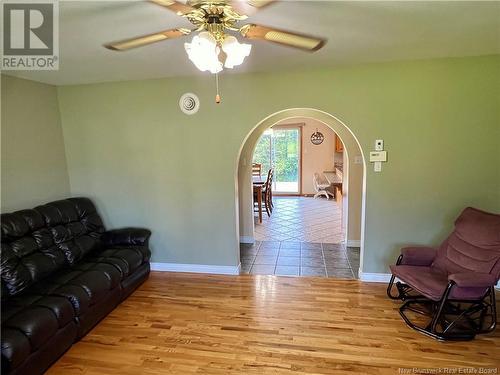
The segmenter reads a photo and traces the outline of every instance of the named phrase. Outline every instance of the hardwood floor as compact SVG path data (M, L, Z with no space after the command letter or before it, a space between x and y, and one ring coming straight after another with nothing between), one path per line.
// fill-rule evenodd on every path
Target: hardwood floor
M403 322L396 309L400 305L386 298L384 284L362 283L358 281L320 278L263 276L226 276L152 272L150 279L53 365L47 374L181 374L399 374L399 368L409 368L408 373L413 373L413 368L431 368L442 367L455 368L474 367L500 368L500 330L493 334L480 336L472 342L441 343L410 330Z

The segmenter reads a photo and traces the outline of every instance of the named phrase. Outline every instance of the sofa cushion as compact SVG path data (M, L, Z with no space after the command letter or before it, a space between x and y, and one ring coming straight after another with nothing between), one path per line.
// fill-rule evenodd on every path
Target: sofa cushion
M107 290L111 290L118 286L123 279L119 271L113 266L107 263L95 262L89 260L78 263L73 269L83 272L90 271L99 273L99 278L101 279L101 283L107 287Z
M108 264L103 264L91 262L81 262L77 267L69 270L65 270L52 277L36 285L33 289L37 292L44 295L59 296L66 298L72 305L76 316L83 315L95 304L106 298L107 293L119 286L121 279L120 272L114 267Z
M71 321L75 317L74 310L68 299L60 296L45 296L37 294L24 294L21 296L12 298L6 306L2 306L2 326L5 324L9 325L8 323L11 318L28 308L33 307L42 307L50 310L57 320L59 327L63 327Z
M104 231L104 227L101 219L97 212L95 207L91 201L85 198L73 198L65 200L57 201L34 208L43 216L46 224L50 229L54 243L61 250L65 257L66 262L70 265L74 265L86 255L92 251L98 248L100 236Z
M52 338L56 337L57 333L69 326L74 324L74 310L71 304L66 298L54 296L44 296L28 294L24 294L22 296L16 297L9 300L8 306L2 306L2 336L1 340L2 360L2 373L8 369L16 368L22 363L34 352L40 349Z
M74 310L75 316L78 317L84 314L88 311L91 304L90 297L86 291L81 287L77 285L64 284L51 291L51 295L60 296L67 299L71 304Z
M22 295L10 298L8 303L2 304L2 324L12 316L29 307L40 306L49 308L58 319L60 326L65 325L68 321L86 311L89 307L105 298L106 292L117 287L121 281L121 275L117 268L105 263L82 262L76 267L69 270L63 270L56 275L36 284Z
M24 294L21 296L10 299L8 305L2 304L2 342L1 346L2 352L2 368L15 368L21 363L34 351L35 351L55 334L58 329L63 327L72 322L74 318L74 311L70 302L65 298L53 296L45 296L30 294Z
M133 247L129 248L118 248L106 249L102 251L97 255L89 259L95 262L104 263L112 265L120 271L122 280L123 279L132 273L144 263L148 261L150 257L150 252L147 248L141 247Z
M1 334L2 371L4 374L8 369L18 367L31 353L31 347L27 336L26 336L20 331L16 329L2 327Z
M22 310L3 323L2 328L8 328L15 329L23 333L28 338L32 352L37 349L46 341L57 332L59 325L56 317L49 308L33 305Z
M70 198L70 199L58 201L43 205L31 210L24 210L1 215L2 248L1 267L2 299L17 295L35 283L46 278L64 267L75 265L86 255L100 247L100 237L104 230L102 222L92 202L86 198Z

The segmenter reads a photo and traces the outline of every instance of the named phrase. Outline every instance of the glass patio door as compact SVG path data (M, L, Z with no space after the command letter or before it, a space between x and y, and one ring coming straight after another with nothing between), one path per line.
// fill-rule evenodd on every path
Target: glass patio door
M253 157L253 162L262 164L262 177L266 179L268 170L272 167L274 168L273 192L279 194L300 194L300 143L301 131L299 127L275 127L264 132L257 144Z

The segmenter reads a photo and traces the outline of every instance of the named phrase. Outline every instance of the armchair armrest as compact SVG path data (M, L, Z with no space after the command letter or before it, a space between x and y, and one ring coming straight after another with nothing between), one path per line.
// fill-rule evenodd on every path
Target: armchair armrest
M103 233L101 237L102 243L106 246L118 246L122 245L137 246L146 246L151 235L151 231L147 229L139 228L122 228L120 229L110 230Z
M417 247L412 247L401 248L401 256L402 256L400 264L404 265L421 266L430 266L436 257L437 251L435 248L427 247Z
M448 280L454 282L458 287L475 288L490 287L495 285L497 281L495 277L490 274L470 272L466 272L462 273L457 273L448 275Z

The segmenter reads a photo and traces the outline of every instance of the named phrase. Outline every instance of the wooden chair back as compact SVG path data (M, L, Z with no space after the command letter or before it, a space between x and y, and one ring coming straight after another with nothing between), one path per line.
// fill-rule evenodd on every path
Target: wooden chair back
M252 166L252 176L260 177L261 176L262 164L257 163L253 163Z
M272 187L272 183L274 174L274 170L272 167L270 170L269 168L267 179L265 185L265 187L266 191L271 191Z

